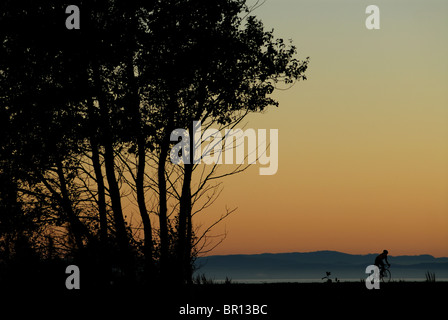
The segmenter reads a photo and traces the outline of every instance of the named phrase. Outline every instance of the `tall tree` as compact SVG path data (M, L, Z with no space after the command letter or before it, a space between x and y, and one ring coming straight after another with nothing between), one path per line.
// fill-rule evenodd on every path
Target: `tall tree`
M0 115L7 120L1 136L1 176L5 186L13 186L10 193L4 196L8 204L14 205L13 197L22 205L31 197L41 213L66 228L77 248L89 247L99 237L101 243L117 249L119 264L127 273L132 274L134 240L125 217L122 183L130 174L143 227L143 252L147 269L152 271L157 264L164 280L173 277L179 283L189 282L191 278L191 262L194 250L193 207L199 191L191 189L195 168L193 151L185 155L188 160L177 173L180 190L174 190L170 176L169 152L172 146L171 133L175 128L188 128L191 134L195 120L223 126L235 125L250 112L260 112L270 105L279 105L270 96L279 81L289 83L303 78L308 62L295 59L295 47L275 38L272 31L265 31L261 22L251 15L251 10L243 0L161 0L147 1L101 0L79 1L82 19L80 30L67 30L64 24L65 5L57 1L18 1L6 0L0 5L0 31L1 39L0 64ZM154 189L158 197L157 224L153 226L147 205L148 159L157 157ZM119 167L125 153L135 154L135 167L124 164L129 172L123 173ZM175 216L169 214L171 192L176 193ZM96 223L89 223L93 211ZM194 147L192 134L187 138Z
M68 219L71 231L77 240L78 247L82 246L83 229L80 225L79 219L69 203L64 174L62 167L65 160L73 154L77 147L77 138L82 110L70 103L74 96L73 85L74 64L62 59L63 45L49 40L62 37L62 28L57 27L57 15L51 3L46 4L30 2L20 3L5 1L2 5L1 33L2 43L0 72L2 76L0 84L2 95L0 103L8 123L5 143L9 145L9 154L5 154L4 160L15 166L15 175L18 180L27 180L29 184L46 183L45 171L58 168L59 186L57 191L47 183L53 191L58 193L62 220Z
M153 60L152 69L146 73L147 79L157 91L154 96L154 104L158 106L157 111L165 116L154 123L159 130L159 156L158 170L160 205L159 213L161 232L162 252L168 247L168 238L165 225L167 221L165 170L169 147L172 143L169 138L173 128L188 128L193 133L193 121L198 120L203 121L210 120L218 124L229 124L239 120L249 112L260 112L270 105L279 105L270 96L279 81L288 83L305 78L304 74L309 60L299 61L295 58L296 47L285 44L282 39L274 39L273 31L265 31L262 22L250 15L250 8L241 0L223 0L211 2L204 0L190 1L160 1L156 3L149 29L154 36L150 39L157 42L144 53ZM182 193L180 197L176 239L176 256L177 274L182 282L191 280L192 196L191 187L194 151L188 155L190 162L184 164ZM189 134L190 146L194 150L193 135Z

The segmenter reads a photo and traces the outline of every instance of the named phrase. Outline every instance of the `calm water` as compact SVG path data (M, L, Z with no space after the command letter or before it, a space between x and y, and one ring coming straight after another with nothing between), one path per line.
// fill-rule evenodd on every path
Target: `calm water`
M263 283L322 283L326 281L319 279L231 279L232 283L246 283L250 284ZM398 278L396 279L392 278L392 281L425 282L427 278ZM361 280L360 278L356 279L354 278L352 279L337 279L341 282L360 282ZM448 281L448 278L436 278L436 282L444 282ZM226 281L222 279L213 279L214 282L219 283L223 283Z

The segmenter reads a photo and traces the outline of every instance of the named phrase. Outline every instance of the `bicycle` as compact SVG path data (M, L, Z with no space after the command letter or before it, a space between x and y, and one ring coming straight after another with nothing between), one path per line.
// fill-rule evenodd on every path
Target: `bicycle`
M384 266L380 272L380 281L385 282L385 283L390 282L391 278L391 273L389 269L390 267L390 265L384 265Z

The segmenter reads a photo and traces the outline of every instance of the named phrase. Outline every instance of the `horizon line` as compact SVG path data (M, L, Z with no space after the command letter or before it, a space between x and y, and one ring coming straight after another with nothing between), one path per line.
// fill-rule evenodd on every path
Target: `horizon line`
M313 251L305 251L301 252L301 251L278 252L274 252L252 253L239 253L231 254L233 253L227 254L213 254L201 256L197 258L202 258L222 256L246 256L265 255L269 254L273 255L278 254L289 254L298 253L302 254L311 253L317 253L328 252L339 253L349 255L355 255L362 256L380 254L380 252L370 253L348 253L340 251L334 250L317 250ZM407 256L430 256L434 258L448 258L448 256L435 256L431 254L427 253L422 253L420 254L405 254L393 255L389 254L390 257Z

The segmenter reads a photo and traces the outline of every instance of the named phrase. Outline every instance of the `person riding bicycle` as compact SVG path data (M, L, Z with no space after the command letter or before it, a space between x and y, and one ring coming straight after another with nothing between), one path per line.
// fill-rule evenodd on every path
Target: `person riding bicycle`
M388 252L387 250L382 250L384 251L375 258L375 263L374 263L380 270L380 274L382 275L385 268L385 265L384 260L389 267L390 267L390 263L389 263L387 258Z

